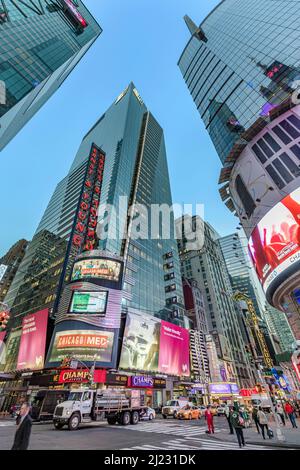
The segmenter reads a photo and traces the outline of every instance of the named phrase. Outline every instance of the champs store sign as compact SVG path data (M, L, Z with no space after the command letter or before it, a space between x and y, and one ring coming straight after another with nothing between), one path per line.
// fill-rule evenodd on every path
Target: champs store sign
M96 234L98 207L99 207L104 169L105 155L100 149L93 144L91 148L88 165L81 195L78 208L77 215L74 222L74 227L72 239L72 246L80 253L83 251L89 251L94 249L96 242Z
M58 375L54 377L54 381L61 384L68 383L88 383L91 377L89 369L85 369L81 370L62 370ZM105 383L106 379L106 370L94 370L93 383Z

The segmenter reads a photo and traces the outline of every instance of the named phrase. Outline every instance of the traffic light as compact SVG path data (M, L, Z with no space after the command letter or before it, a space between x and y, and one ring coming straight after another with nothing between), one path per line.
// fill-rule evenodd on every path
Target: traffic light
M10 317L8 311L6 310L2 310L4 311L0 311L0 331L2 331L6 329L7 324Z

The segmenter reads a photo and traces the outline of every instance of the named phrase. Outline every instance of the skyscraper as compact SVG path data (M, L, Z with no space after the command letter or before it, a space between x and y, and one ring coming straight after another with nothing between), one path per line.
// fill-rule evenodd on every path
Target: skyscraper
M300 125L299 86L300 70L296 43L294 39L299 37L300 31L299 2L288 0L283 4L269 0L264 1L222 0L198 28L189 17L184 17L191 36L179 60L178 65L206 128L213 142L223 166L219 180L221 197L230 211L239 217L247 237L256 271L269 303L273 306L293 316L294 334L299 337L299 323L295 320L299 313L299 242L295 234L299 226L300 194L299 189Z
M132 205L143 204L149 214L151 204L165 204L169 207L172 203L163 130L144 104L132 82L100 118L84 137L68 174L57 186L7 295L5 300L11 308L10 328L20 328L24 315L47 308L54 314L65 283L69 280L70 270L78 253L76 231L80 224L77 219L82 202L81 197L91 155L97 147L105 156L100 201L107 209L109 204L115 208L118 217L106 210L98 219L101 225L98 244L92 247L117 255L126 261L126 281L124 285L123 309L131 308L183 325L184 319L183 293L176 237L164 238L158 234L157 229L149 223L149 231L143 225L137 213L127 212ZM134 236L134 222L140 220L136 230L142 237ZM156 230L151 239L151 228ZM122 219L126 221L124 227L120 224ZM162 228L160 223L158 229Z
M198 250L191 250L187 249L183 240L178 242L182 273L183 277L187 277L196 281L204 296L205 309L207 313L210 334L215 342L221 366L223 365L226 371L227 380L239 381L240 386L248 388L255 383L255 378L246 351L242 335L234 302L232 298L233 294L225 262L218 241L219 235L211 225L206 222L204 224L204 243L202 249ZM196 228L196 218L193 219ZM203 235L198 234L199 237Z
M60 0L53 2L46 0L15 1L9 0L2 0L0 7L0 51L1 55L0 66L0 151L4 148L7 144L60 86L100 34L102 30L85 6L81 0Z
M28 243L27 240L22 239L15 243L9 250L0 260L0 302L3 301L7 293L16 273L21 262L25 254Z

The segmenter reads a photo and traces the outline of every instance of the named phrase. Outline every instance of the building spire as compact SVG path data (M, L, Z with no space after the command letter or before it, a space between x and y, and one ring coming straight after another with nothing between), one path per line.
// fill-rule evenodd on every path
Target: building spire
M184 18L184 20L192 36L193 35L199 30L199 28L191 19L188 15L185 15Z

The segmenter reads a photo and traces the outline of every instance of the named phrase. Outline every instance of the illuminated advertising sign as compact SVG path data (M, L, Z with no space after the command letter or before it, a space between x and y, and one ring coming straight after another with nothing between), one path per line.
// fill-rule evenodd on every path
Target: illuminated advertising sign
M238 395L239 393L239 389L236 383L210 383L209 386L210 393L215 394Z
M115 282L119 282L121 268L121 264L120 262L108 259L88 259L84 260L77 261L74 265L71 278L71 281L75 281L85 279L93 278L101 280L106 280Z
M64 7L66 12L68 12L74 21L76 21L77 24L83 28L85 28L89 25L88 24L87 22L79 12L78 10L72 1L73 0L60 0L60 2Z
M146 376L134 376L130 377L130 386L133 387L149 388L153 388L154 384L154 381L152 377Z
M252 233L248 246L250 255L256 268L256 271L265 292L267 291L273 281L288 268L297 264L300 260L300 227L300 188L298 188L271 209L261 220Z
M80 370L64 370L60 371L58 379L58 383L62 384L69 383L85 383L89 382L90 378L90 371L87 369ZM106 370L94 370L93 381L95 383L106 383Z
M28 315L23 318L20 345L18 357L17 370L28 369L34 370L43 369L44 364L46 342L48 319L48 309L46 309L36 313Z
M127 317L120 362L120 368L127 369L133 369L143 371L151 371L180 376L190 376L189 348L189 331L178 326L161 320L151 316L134 313L129 313Z
M298 350L293 353L291 360L292 360L292 364L297 376L297 377L300 382L300 351Z
M75 218L72 239L72 246L77 250L78 254L84 251L89 251L95 248L97 238L96 231L98 216L98 209L100 201L105 159L105 155L100 149L93 144L91 148L86 176L84 181L82 193L80 199L77 213Z
M50 363L59 363L68 356L73 356L80 361L87 362L92 362L94 361L109 364L112 360L112 354L114 339L114 332L94 330L82 330L71 330L56 332L49 360Z
M72 299L70 309L70 313L83 314L104 314L106 310L108 292L76 291L72 294Z

